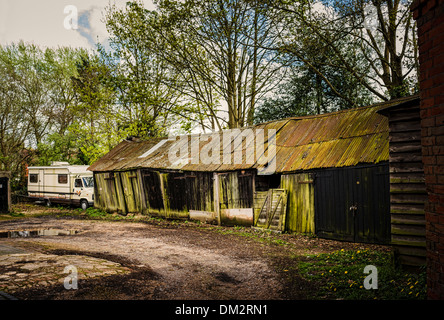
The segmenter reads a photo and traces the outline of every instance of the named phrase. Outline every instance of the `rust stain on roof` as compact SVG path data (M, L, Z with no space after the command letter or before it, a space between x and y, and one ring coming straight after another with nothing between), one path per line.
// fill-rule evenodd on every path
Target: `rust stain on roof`
M376 163L389 160L389 148L388 119L377 112L379 110L415 99L415 97L408 97L366 107L345 110L327 114L291 118L264 123L249 127L207 134L186 135L170 138L155 138L148 140L125 140L120 143L107 154L90 166L90 171L102 171L125 170L137 168L147 168L192 171L226 171L246 169L259 169L267 165L267 160L271 162L271 156L275 154L275 172L291 172L319 168L351 166L361 163ZM274 140L266 134L275 131ZM263 143L260 143L260 133L264 133ZM231 143L225 143L224 138ZM230 158L230 162L223 161Z

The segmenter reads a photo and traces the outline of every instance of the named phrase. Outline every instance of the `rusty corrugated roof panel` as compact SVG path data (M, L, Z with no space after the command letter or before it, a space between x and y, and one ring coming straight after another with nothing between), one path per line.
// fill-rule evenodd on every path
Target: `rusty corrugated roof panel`
M319 168L350 166L360 163L375 163L388 160L388 119L379 114L378 110L414 99L414 96L370 106L314 116L297 117L264 123L254 126L207 134L188 135L172 138L156 138L145 141L137 140L124 140L103 157L90 166L91 171L101 171L124 170L135 168L145 168L196 171L226 171L244 169L259 169L267 165L267 160L275 159L275 172L291 172ZM265 133L265 140L260 149L256 150L260 130ZM242 161L234 162L235 150L242 150ZM270 129L275 130L275 146L267 135ZM203 156L212 154L212 151L218 153L219 161L212 161L210 157ZM230 145L224 144L224 136L230 134L232 138ZM227 155L231 157L231 161L225 164L223 160ZM252 152L254 161L250 161ZM254 140L250 139L253 131ZM238 139L244 135L244 140Z
M125 140L120 143L104 156L89 167L89 170L94 171L104 171L121 170L133 167L138 163L138 157L144 153L145 151L150 149L158 143L158 141L163 140L160 138L149 139L151 140L142 141L138 140L132 141Z
M367 107L347 110L323 115L293 118L279 132L277 136L277 172L288 172L318 168L350 166L360 163L375 163L388 160L388 119L380 116L377 111L395 102L391 102Z

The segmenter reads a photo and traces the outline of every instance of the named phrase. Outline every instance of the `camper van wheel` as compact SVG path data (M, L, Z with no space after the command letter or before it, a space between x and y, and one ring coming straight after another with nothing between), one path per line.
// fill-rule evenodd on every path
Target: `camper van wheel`
M48 199L46 199L45 204L48 208L49 207L51 206L51 201Z
M81 203L81 208L82 210L86 210L88 207L88 202L86 200L82 200Z

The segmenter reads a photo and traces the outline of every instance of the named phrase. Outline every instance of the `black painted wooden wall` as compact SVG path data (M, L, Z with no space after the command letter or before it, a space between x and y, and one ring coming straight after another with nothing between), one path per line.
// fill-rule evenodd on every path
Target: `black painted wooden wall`
M360 242L386 244L390 242L390 202L389 169L388 163L381 164L319 170L314 172L315 204L315 226L316 234L321 237L332 239Z

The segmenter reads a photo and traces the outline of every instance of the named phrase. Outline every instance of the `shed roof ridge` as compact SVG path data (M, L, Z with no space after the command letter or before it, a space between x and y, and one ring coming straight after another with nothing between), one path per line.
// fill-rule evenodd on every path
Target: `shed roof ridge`
M289 117L285 118L272 120L258 124L256 125L266 124L279 121L288 120L300 120L326 117L334 115L343 113L360 111L364 109L375 108L381 108L385 107L392 106L418 98L419 96L415 94L415 95L408 96L380 102L369 105L352 108L345 109L319 114L315 114L300 116Z

